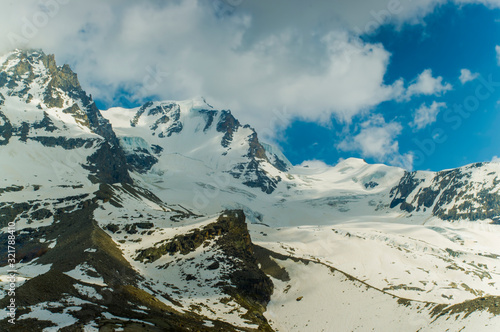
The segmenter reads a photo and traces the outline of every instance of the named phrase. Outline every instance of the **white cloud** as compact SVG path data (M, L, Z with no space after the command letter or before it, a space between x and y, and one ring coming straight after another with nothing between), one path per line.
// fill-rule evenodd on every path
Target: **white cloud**
M386 123L381 115L375 115L361 124L359 132L355 135L347 138L336 146L343 151L350 151L359 152L363 158L373 158L379 162L388 163L394 165L403 167L411 170L413 158L411 154L401 155L399 151L399 145L396 139L400 135L403 128L401 124L396 122Z
M432 69L426 69L419 75L407 89L405 97L409 98L415 95L441 95L447 91L452 90L451 84L447 83L443 83L443 77L439 76L435 79L432 75Z
M461 73L459 79L463 85L464 84L467 82L475 80L479 75L479 73L474 73L474 74L468 69L461 69Z
M312 160L306 160L302 162L299 166L314 169L323 169L329 167L324 161L314 159Z
M231 108L241 120L262 129L267 129L274 118L272 111L286 108L290 117L299 117L314 121L324 121L334 115L348 122L352 117L400 94L402 89L400 81L385 83L384 79L390 55L381 45L366 43L341 27L340 18L334 10L327 15L317 7L306 19L300 9L305 6L295 1L296 8L283 0L275 3L245 1L229 15L222 9L215 9L211 4L225 4L222 0L209 2L184 0L163 2L151 1L112 0L108 1L71 1L53 11L46 22L27 35L22 33L48 10L42 10L38 1L14 2L0 13L0 28L8 33L0 35L0 45L13 45L9 39L21 40L27 37L29 46L42 48L47 52L55 53L59 63L69 62L84 87L96 99L105 100L112 104L122 91L131 91L134 99L156 95L159 99L186 99L201 95L217 108ZM315 30L317 16L326 23L333 15L335 19L324 28ZM279 8L288 8L295 16L279 15L268 17ZM330 2L324 1L321 6L328 7Z
M161 99L184 99L202 95L216 107L231 108L243 122L249 122L258 128L269 128L275 119L273 111L286 108L290 117L299 117L315 121L323 121L333 115L348 121L354 116L367 111L384 101L397 98L403 93L403 81L384 82L384 78L391 55L379 44L369 44L358 38L355 31L363 33L375 29L382 23L417 23L445 0L400 1L374 0L337 1L319 0L313 5L301 0L245 0L241 1L223 0L198 1L192 0L156 1L111 0L107 1L27 0L5 2L0 13L0 44L4 51L19 46L42 48L47 52L55 53L59 64L68 62L78 74L83 87L96 98L112 103L124 89L136 97L156 96ZM430 79L410 89L410 93L425 93L426 84L436 82ZM439 91L442 84L430 88Z
M425 103L423 104L416 110L413 122L409 125L414 126L417 131L418 130L422 129L431 124L435 122L440 111L444 108L446 108L446 103L433 101L433 102L430 106L426 106Z
M500 46L498 45L496 46L495 47L495 48L497 60L498 65L500 66Z

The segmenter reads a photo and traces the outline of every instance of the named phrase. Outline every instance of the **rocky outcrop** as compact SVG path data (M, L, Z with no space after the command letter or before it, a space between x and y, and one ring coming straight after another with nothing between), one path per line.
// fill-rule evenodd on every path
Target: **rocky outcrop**
M500 180L497 173L489 170L489 163L477 163L465 167L433 173L427 172L419 172L405 173L399 184L390 191L391 202L390 207L395 209L398 205L400 209L409 213L420 212L429 212L433 215L444 220L456 220L467 219L472 221L490 219L496 222L500 219Z
M259 325L259 330L264 331L271 330L263 314L273 291L273 285L270 279L259 267L254 252L254 247L247 228L245 215L242 210L230 210L220 215L216 222L186 234L179 235L167 240L159 242L156 246L139 251L135 259L147 263L153 263L165 255L186 255L203 245L207 245L209 241L216 241L213 250L221 250L224 254L224 259L231 267L228 272L221 272L225 281L217 284L224 292L232 297L235 301L248 310L244 317ZM209 270L219 268L219 263L215 261L210 264L206 264Z
M252 133L247 137L248 147L248 152L246 156L250 161L238 164L234 167L229 172L234 178L243 180L243 184L253 188L259 188L265 193L270 194L275 190L281 178L269 175L262 167L262 163L270 163L265 150L259 141L256 131L248 125L242 127L238 120L236 120L230 111L222 111L217 126L217 131L224 133L221 143L222 147L229 147L233 140L234 133L241 128L250 129Z
M162 103L155 106L153 102L148 102L141 107L136 113L134 117L130 122L132 127L137 126L141 117L145 115L153 120L148 119L147 123L152 123L150 126L153 135L158 135L159 138L169 137L176 133L178 133L183 130L183 125L180 119L180 106L175 103Z
M230 145L233 139L233 133L241 127L241 125L238 120L234 118L230 111L224 110L220 112L220 116L216 128L217 131L223 133L224 135L221 141L221 145L226 148Z
M215 116L217 115L218 111L214 110L211 110L203 109L198 111L201 114L205 117L205 123L206 123L204 127L203 132L206 132L212 125L214 121Z
M245 216L242 210L227 211L219 217L217 222L229 230L226 236L221 237L216 243L229 258L230 256L234 265L232 270L227 277L231 281L230 285L224 286L224 291L231 296L241 305L247 309L246 318L258 324L260 331L270 331L271 329L263 315L266 309L267 303L270 301L273 290L273 283L269 278L260 268L257 262L254 252L254 248L245 221Z
M409 196L418 186L424 179L416 179L417 172L406 172L399 184L395 187L391 189L390 193L390 197L393 198L390 204L390 208L394 208L400 204L400 209L408 212L412 212L415 208L415 207L408 203L407 200Z
M106 183L110 184L115 183L132 183L133 181L128 173L129 165L128 165L123 151L118 144L112 144L107 141L101 143L96 152L87 158L88 164L83 166L93 173L90 178L94 183Z
M229 173L235 178L243 180L243 184L249 187L256 188L260 189L267 194L272 194L281 180L279 177L273 177L263 170L261 166L261 162L255 159L251 159L248 163L241 163L235 166Z
M8 118L1 112L0 113L0 146L2 145L6 145L10 142L9 141L13 134L13 129L11 124Z

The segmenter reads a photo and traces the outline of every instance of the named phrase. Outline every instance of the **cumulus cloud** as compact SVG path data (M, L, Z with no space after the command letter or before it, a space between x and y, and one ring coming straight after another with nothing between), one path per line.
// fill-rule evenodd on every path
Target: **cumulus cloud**
M441 95L447 91L452 90L451 84L447 83L443 83L443 77L439 76L435 78L432 75L432 69L426 69L411 83L407 89L406 94L406 98L409 98L415 95Z
M251 123L258 128L267 128L273 119L273 110L287 109L290 117L298 117L316 121L326 121L332 114L347 121L353 116L400 94L401 86L400 81L385 83L384 78L390 55L381 45L366 43L336 23L315 31L313 23L316 13L322 13L316 8L304 19L298 2L294 5L279 1L275 3L246 1L239 8L232 8L222 1L145 1L78 1L46 0L52 6L40 6L38 1L12 2L0 15L0 25L9 33L0 37L1 45L37 47L56 54L59 63L68 62L78 74L82 84L95 98L113 105L119 97L137 101L154 96L160 99L187 99L202 95L217 108L231 108L242 121ZM292 18L282 14L274 16L275 22L269 16L275 11L286 9L292 13ZM335 11L330 11L322 20L339 16Z
M349 137L336 146L343 151L351 151L360 153L363 158L372 158L379 162L388 163L394 165L403 167L407 169L412 169L412 164L413 158L411 154L402 155L399 151L399 145L397 138L401 133L403 128L401 124L397 122L391 122L387 123L381 115L374 115L368 120L362 123L357 134Z
M496 46L495 47L495 48L497 60L498 65L500 66L500 46L498 45Z
M461 73L459 79L463 85L464 84L467 82L475 80L478 76L479 78L479 73L473 73L468 69L461 69Z
M427 107L425 103L416 110L413 122L410 125L414 127L417 131L418 130L422 129L435 122L439 113L442 109L446 108L446 103L433 101L431 105Z
M306 160L302 162L299 166L301 167L305 167L313 169L322 169L327 168L330 166L323 161L314 159L315 160Z
M359 34L370 33L383 24L417 23L444 0L398 1L376 0L356 0L348 2L318 0L313 4L300 0L216 0L204 1L188 0L166 1L153 0L137 2L132 0L86 1L60 0L5 1L0 12L0 44L4 51L17 47L41 48L55 54L59 63L69 63L78 74L82 85L94 98L107 102L111 107L119 98L137 102L152 97L160 99L186 99L202 95L217 108L231 108L241 120L264 130L275 123L275 111L287 110L290 118L297 117L315 121L325 121L333 115L345 121L386 101L400 97L404 91L402 81L385 82L384 78L391 55L381 45L367 43L359 38ZM448 85L437 84L430 74L428 78L410 89L410 94L425 93L428 83L431 91L447 90Z

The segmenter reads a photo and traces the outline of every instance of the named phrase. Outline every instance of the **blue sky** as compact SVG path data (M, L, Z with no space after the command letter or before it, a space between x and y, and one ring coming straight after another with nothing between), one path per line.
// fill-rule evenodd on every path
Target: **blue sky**
M491 74L492 81L500 83L500 73L495 46L500 43L500 12L480 5L467 5L460 8L452 4L437 8L432 14L426 16L422 24L397 27L390 25L383 26L375 33L361 36L365 40L372 43L382 43L385 49L392 54L384 79L389 82L402 78L409 82L426 69L431 69L434 76L442 76L444 82L451 84L453 88L442 95L421 96L403 101L387 101L375 107L368 117L375 112L383 116L386 122L396 121L402 125L401 133L397 137L399 148L402 153L413 153L415 157L413 164L415 169L439 170L456 167L475 162L488 161L500 154L500 120L498 102L500 98L500 87L496 87L485 100L480 100L476 111L456 111L455 106L470 103L469 110L475 109L475 92L478 86L484 86L483 79L488 81ZM346 131L355 135L359 132L358 124L368 118L365 114L354 118L351 124L346 124L332 116L330 128L310 121L295 121L284 131L280 143L286 155L296 164L306 160L316 158L330 164L335 164L339 158L358 157L366 158L368 162L378 162L377 158L364 156L359 150L351 151L342 151L337 145L345 139ZM429 106L434 102L444 104L433 122L418 130L409 124L414 120L416 110L423 104ZM460 77L462 69L469 69L472 74L481 75L482 79L476 78L462 84Z
M105 1L28 0L7 2L0 16L0 51L6 52L14 48L40 48L55 55L59 64L68 63L78 75L81 84L103 110L115 106L133 107L150 100L184 100L202 96L217 109L230 109L241 122L253 125L263 140L278 144L295 165L310 160L320 160L332 165L342 158L354 157L366 159L369 163L382 163L413 169L441 170L481 161L490 161L500 155L500 119L498 113L500 70L498 55L500 51L500 0L356 0L342 1L318 0L311 2L300 0L192 0L158 1L111 0Z

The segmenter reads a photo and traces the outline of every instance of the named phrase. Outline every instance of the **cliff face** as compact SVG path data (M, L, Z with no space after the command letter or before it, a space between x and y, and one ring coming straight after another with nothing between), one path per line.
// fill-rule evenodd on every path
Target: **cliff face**
M205 271L218 271L219 274L216 279L210 281L213 288L218 290L247 310L243 317L251 321L259 326L259 330L264 331L270 330L267 320L263 315L273 292L273 284L270 279L260 268L254 254L254 247L247 227L245 214L242 210L224 211L215 222L176 237L157 242L155 246L140 250L134 260L147 264L153 264L165 257L180 257L175 261L164 266L167 271L175 265L187 264L182 257L186 257L190 254L199 251L200 247L211 248L213 253L220 252L220 256L207 257L197 263L198 268L195 274L184 275L186 279L199 280Z
M118 140L109 122L103 118L94 103L81 87L76 74L72 72L68 65L57 66L53 55L47 55L40 51L25 51L17 50L0 59L0 129L1 145L7 145L12 140L23 142L38 142L42 149L60 147L66 150L87 149L92 154L80 162L90 173L91 181L108 183L131 182L125 157Z
M418 172L406 173L398 185L391 189L390 195L392 199L390 207L400 209L409 213L426 213L444 220L480 220L491 219L493 223L498 223L500 216L500 197L499 193L500 187L499 168L497 163L478 163L456 169L434 173L426 172Z

